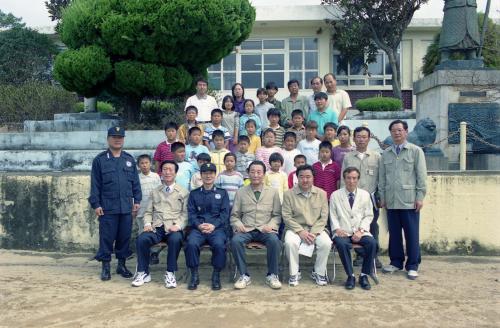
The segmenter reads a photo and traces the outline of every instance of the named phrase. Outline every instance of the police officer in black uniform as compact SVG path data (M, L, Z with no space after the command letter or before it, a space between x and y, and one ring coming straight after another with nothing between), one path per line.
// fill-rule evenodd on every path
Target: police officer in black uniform
M193 230L188 234L185 252L186 264L190 270L191 278L187 288L191 290L196 289L199 282L198 268L199 264L200 248L206 243L210 245L212 253L212 264L213 268L212 279L212 290L221 290L220 275L220 271L224 268L226 259L225 249L226 239L226 228L229 223L230 208L228 195L226 190L214 186L216 175L216 166L212 163L207 163L200 166L201 177L203 182L203 186L192 191L189 196L188 203L188 217L189 223Z
M129 248L132 226L132 213L138 210L142 196L139 178L134 158L128 153L122 150L124 142L125 132L122 127L116 126L109 129L107 135L108 149L96 156L92 163L91 180L91 191L88 200L99 219L99 249L94 259L102 262L101 281L111 280L110 263L114 245L115 255L118 260L116 273L128 279L134 275L125 266L126 259L132 254Z

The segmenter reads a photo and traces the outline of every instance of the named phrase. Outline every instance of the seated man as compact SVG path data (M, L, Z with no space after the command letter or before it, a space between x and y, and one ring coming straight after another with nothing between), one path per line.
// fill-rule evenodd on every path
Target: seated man
M367 191L357 188L360 175L360 171L354 167L348 167L343 172L345 187L336 191L331 195L330 204L330 214L331 226L334 238L333 239L348 278L344 286L348 289L353 289L355 286L355 281L350 250L353 243L361 244L364 250L364 256L361 273L359 279L359 284L363 289L368 290L371 288L368 277L371 273L374 258L376 253L377 245L375 240L369 232L371 223L373 218L373 206L370 195Z
M144 230L137 239L136 243L137 255L137 272L131 286L138 287L152 280L149 270L150 256L150 247L162 241L166 241L168 246L167 255L167 268L165 276L165 284L166 288L174 288L177 286L175 274L177 270L177 260L181 249L183 237L183 230L187 223L187 209L188 191L175 182L176 174L178 170L178 166L176 162L171 160L167 160L161 163L160 168L163 184L153 189L144 214Z
M299 270L299 247L306 246L315 245L317 251L317 255L313 271L311 276L319 286L323 286L327 284L326 270L328 256L331 249L332 242L326 230L326 226L328 219L328 203L325 191L313 185L314 179L314 172L311 165L304 165L297 168L296 174L298 178L298 184L284 193L282 211L282 215L286 230L284 242L285 251L289 262L289 272L290 276L289 281L289 286L297 286L301 277Z
M245 258L245 245L252 241L256 241L264 243L267 249L267 262L268 270L266 279L266 283L273 289L278 289L282 287L278 277L279 269L279 259L281 251L281 242L279 238L278 232L281 221L281 206L279 194L277 190L270 187L264 186L264 179L266 168L264 163L260 161L252 161L247 169L250 180L250 185L243 187L237 191L235 198L231 216L231 226L235 234L234 235L231 242L231 248L240 276L240 277L234 285L235 289L243 289L252 282L247 269Z
M212 253L212 264L213 268L212 279L212 290L221 290L220 275L220 271L224 268L226 260L225 245L227 237L225 229L229 224L230 207L228 193L223 189L217 188L214 184L216 176L216 166L212 163L206 163L200 166L201 177L204 185L190 192L188 203L188 213L189 223L192 229L187 238L185 250L186 263L191 273L191 278L187 288L194 291L199 283L199 277L198 272L200 252L201 247L206 243L210 245Z

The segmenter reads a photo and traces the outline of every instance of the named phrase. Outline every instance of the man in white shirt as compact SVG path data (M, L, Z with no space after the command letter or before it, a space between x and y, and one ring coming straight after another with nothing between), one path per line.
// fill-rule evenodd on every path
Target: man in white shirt
M198 115L196 120L201 123L206 123L210 122L211 118L211 111L216 108L218 108L218 104L214 97L207 94L208 90L208 82L203 78L198 78L196 81L196 87L197 93L187 99L185 107L186 108L189 106L195 106L198 110Z
M339 125L345 117L347 113L348 109L352 107L351 102L349 96L347 92L343 90L337 89L337 83L335 75L331 73L329 73L324 76L323 80L327 91L328 97L328 106L332 109L337 113Z

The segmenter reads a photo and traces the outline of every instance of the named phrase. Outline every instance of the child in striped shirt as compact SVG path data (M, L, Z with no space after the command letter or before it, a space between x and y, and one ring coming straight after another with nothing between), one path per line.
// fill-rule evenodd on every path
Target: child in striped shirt
M236 155L233 153L226 153L224 157L224 164L226 169L218 175L215 181L215 186L226 190L228 194L231 208L233 205L235 195L238 189L244 186L243 180L243 176L239 172L235 170L236 166Z
M243 177L245 181L249 178L248 174L247 169L250 163L255 160L255 155L249 152L250 139L246 136L240 136L238 142L238 150L236 153L236 169Z
M271 170L267 171L266 172L264 180L264 185L271 187L278 190L281 204L283 200L283 194L288 188L287 175L281 170L283 163L283 156L279 153L272 153L269 158L269 161L271 166Z
M214 131L219 130L223 132L224 142L224 148L228 148L229 141L231 137L229 130L222 125L223 113L221 109L216 108L211 111L211 122L204 125L203 144L210 150L214 150L215 146L213 142L213 135Z
M283 145L283 140L285 132L285 129L281 126L279 124L281 116L281 112L277 109L273 108L271 108L268 112L267 114L269 122L269 128L271 128L275 133L276 138L275 139L275 146L279 147L280 149Z
M139 174L139 178L142 192L142 198L139 210L136 214L136 221L138 225L139 230L139 234L143 232L144 225L142 221L150 196L152 190L161 185L161 180L158 174L151 171L151 162L152 160L150 156L146 154L142 154L137 159L137 164L140 170Z
M275 143L276 134L271 127L264 132L263 139L264 146L259 148L256 152L256 160L263 161L266 166L266 170L271 170L269 159L272 153L277 153L281 154L281 149L273 144Z
M314 176L314 185L322 189L327 193L327 198L330 202L330 196L333 192L339 188L341 171L340 166L335 162L331 159L332 153L332 147L331 142L327 141L322 141L319 147L319 161L313 164Z

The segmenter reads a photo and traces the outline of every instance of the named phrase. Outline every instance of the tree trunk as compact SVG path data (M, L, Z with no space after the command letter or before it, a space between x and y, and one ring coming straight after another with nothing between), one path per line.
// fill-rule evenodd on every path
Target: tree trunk
M394 97L398 98L402 100L401 85L401 78L400 74L399 65L396 58L397 58L397 48L389 50L387 53L388 57L390 65L391 65L392 73L392 84Z
M141 97L130 95L126 96L125 95L125 100L123 118L127 123L137 123L139 122L140 112L140 108L142 100L142 97Z

